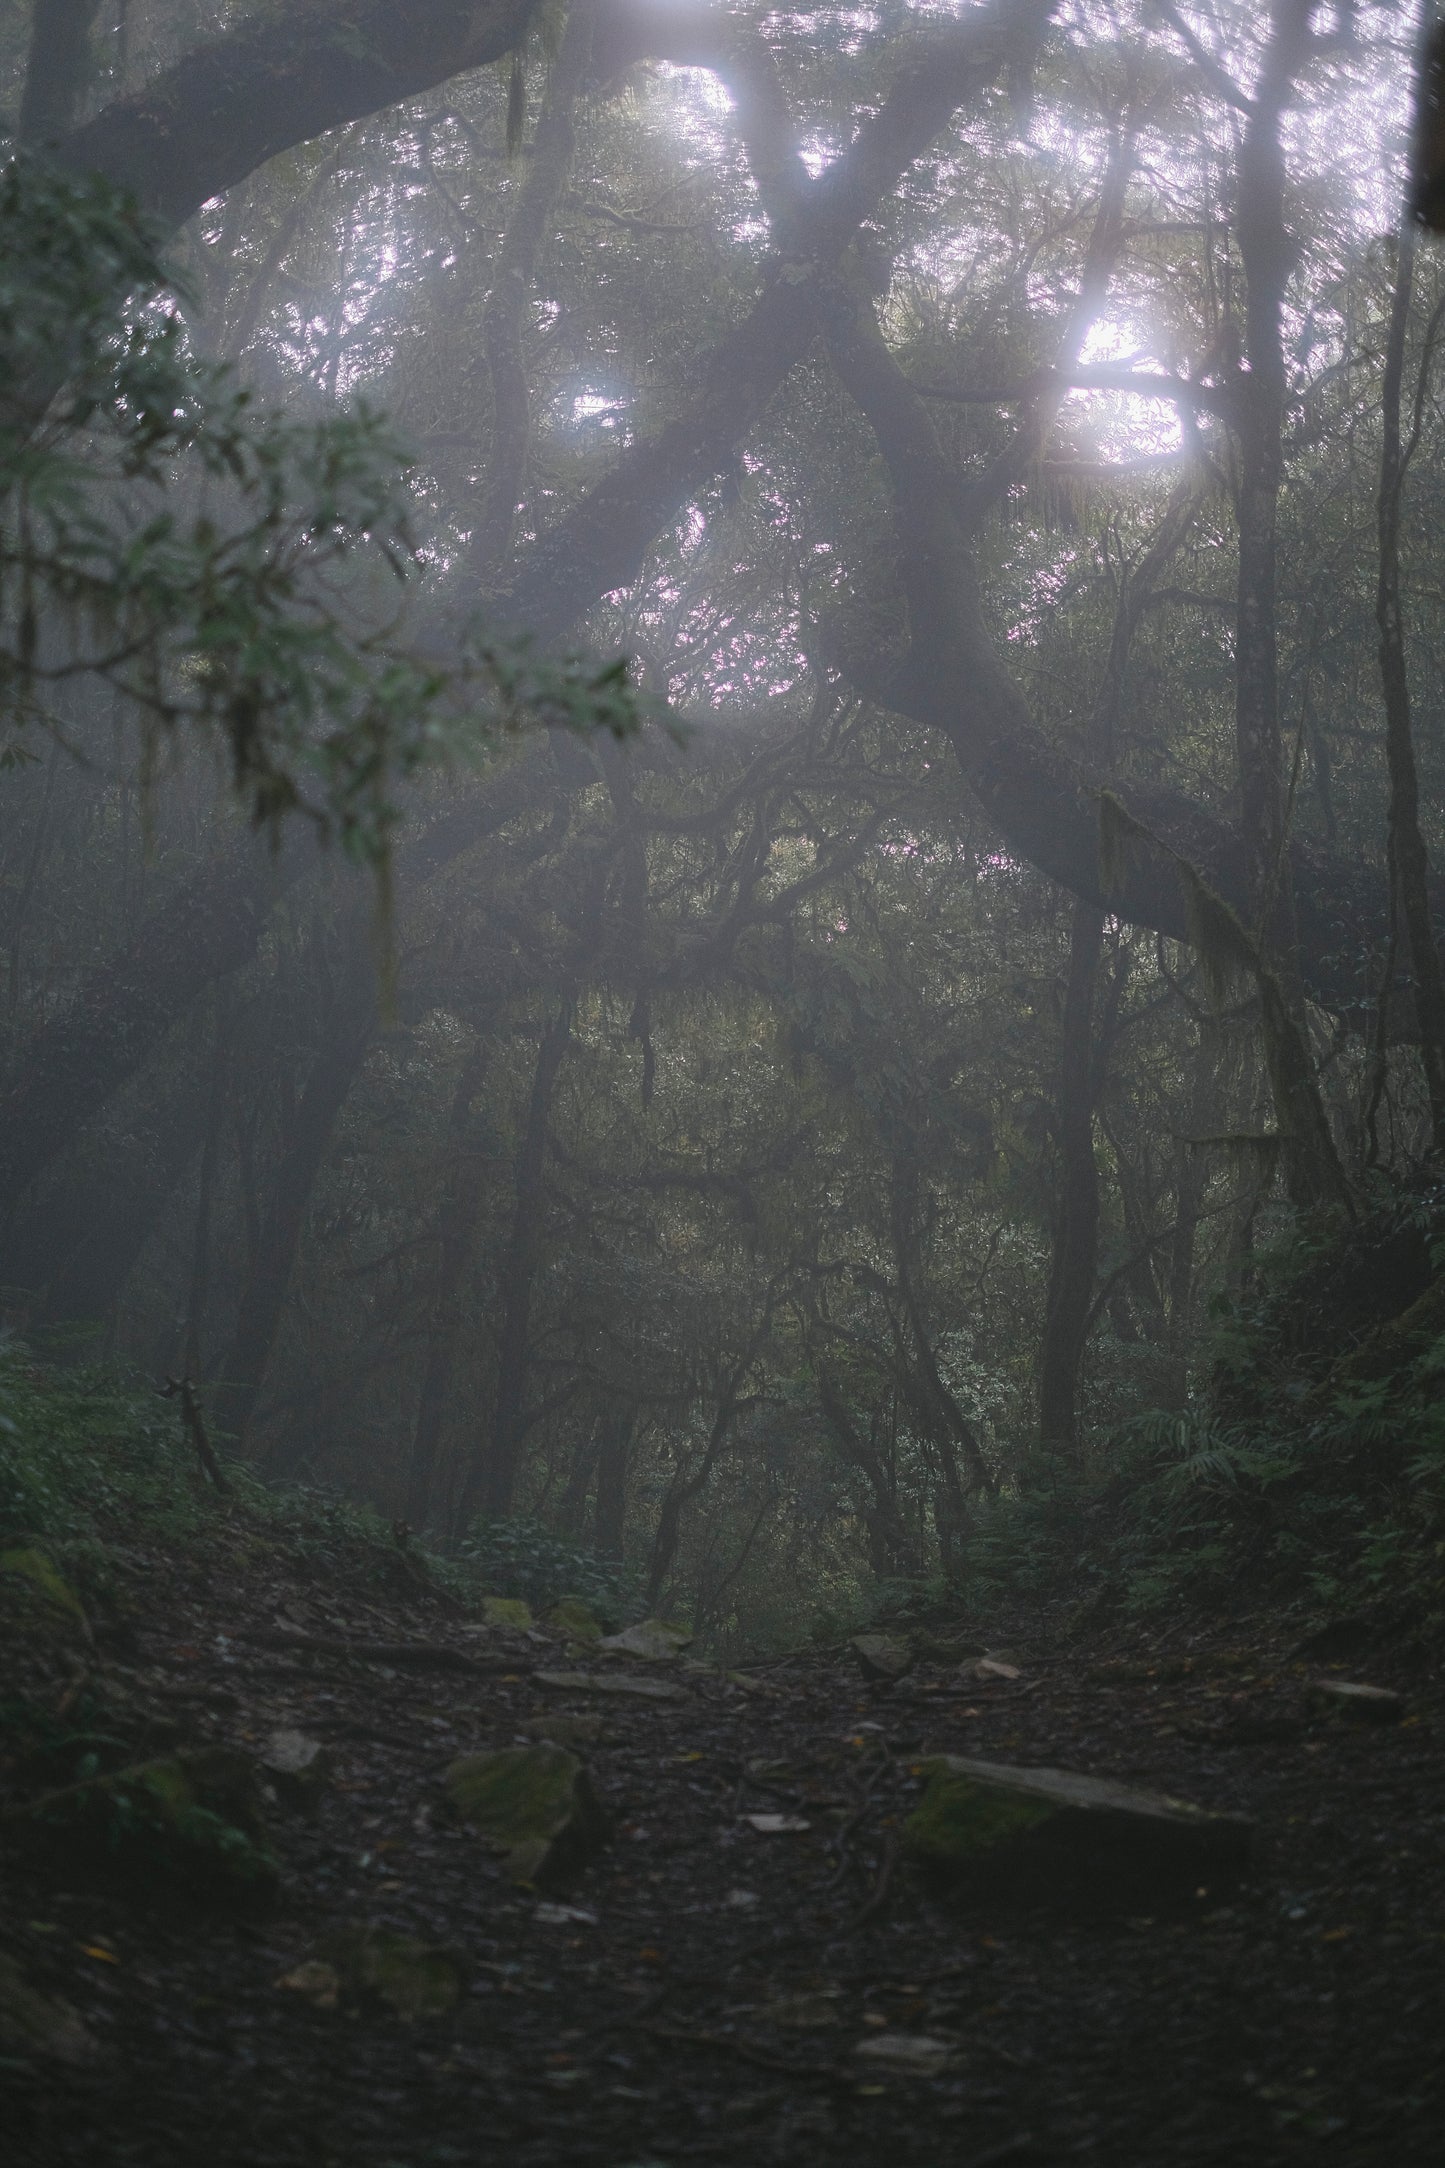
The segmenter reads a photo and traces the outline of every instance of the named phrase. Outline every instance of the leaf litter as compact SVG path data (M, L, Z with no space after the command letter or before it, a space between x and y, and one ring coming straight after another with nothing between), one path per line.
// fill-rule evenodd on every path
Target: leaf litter
M118 1765L158 1723L185 1750L218 1746L326 1769L319 1788L275 1795L265 1813L281 1879L264 1904L207 1903L180 1889L165 1898L51 1845L5 1844L0 1951L27 2009L58 2014L0 2062L7 2168L193 2168L353 2168L505 2158L509 2168L734 2162L911 2167L1087 2157L1114 2164L1436 2163L1441 2118L1444 1733L1439 1662L1416 1646L1351 1653L1349 1670L1293 1653L1268 1632L1116 1629L1073 1640L1047 1612L1008 1621L1014 1640L957 1692L958 1642L916 1647L894 1678L862 1679L852 1650L769 1666L766 1695L699 1665L681 1686L665 1635L602 1674L561 1668L566 1629L471 1622L424 1598L317 1588L219 1544L204 1581L159 1558L123 1637L99 1639L79 1697L72 1669L17 1651L14 1689L119 1742ZM1173 1916L1145 1905L1102 1922L939 1892L909 1855L908 1829L936 1756L1074 1771L1251 1819L1261 1842L1245 1885ZM608 1840L540 1896L446 1811L444 1779L459 1758L518 1748L531 1739L580 1755L608 1821ZM1321 1675L1399 1695L1406 1716L1389 1724L1341 1720L1370 1697L1318 1693ZM21 1755L6 1763L4 1813L23 1812L34 1785Z

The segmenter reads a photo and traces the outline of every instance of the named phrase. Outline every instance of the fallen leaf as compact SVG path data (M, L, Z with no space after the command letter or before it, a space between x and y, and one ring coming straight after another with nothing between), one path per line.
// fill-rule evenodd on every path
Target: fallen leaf
M533 1916L536 1921L542 1924L556 1925L577 1923L595 1926L599 1924L598 1915L582 1908L543 1900L536 1905Z
M888 2032L875 2034L858 2043L853 2051L855 2057L901 2076L927 2077L941 2073L953 2061L956 2051L954 2042L923 2034Z

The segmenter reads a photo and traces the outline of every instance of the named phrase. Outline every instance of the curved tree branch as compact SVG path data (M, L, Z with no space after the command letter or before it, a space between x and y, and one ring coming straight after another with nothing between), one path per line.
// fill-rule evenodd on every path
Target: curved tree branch
M277 154L505 56L524 37L539 0L333 0L292 0L285 8L257 10L228 33L198 46L131 95L114 101L57 145L58 156L73 170L100 173L132 193L142 208L175 227Z

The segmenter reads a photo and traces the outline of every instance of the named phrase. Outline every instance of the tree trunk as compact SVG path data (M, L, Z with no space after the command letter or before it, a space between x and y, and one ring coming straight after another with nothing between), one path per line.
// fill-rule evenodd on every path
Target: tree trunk
M592 47L596 0L571 0L560 51L549 73L545 103L498 258L493 286L484 313L482 326L492 390L491 452L471 554L471 567L484 586L491 585L509 553L525 484L531 433L531 402L524 355L524 315L535 276L538 258L566 184L575 144L574 110L585 81Z
M464 1064L455 1089L449 1120L447 1173L437 1228L438 1258L426 1357L409 1459L405 1518L415 1530L428 1526L434 1477L462 1319L458 1293L472 1256L487 1167L472 1136L472 1109L489 1064L490 1050L479 1033Z
M1168 1263L1168 1333L1171 1397L1176 1406L1183 1407L1188 1399L1190 1351L1193 1345L1192 1314L1196 1249L1202 1206L1208 1179L1208 1160L1201 1140L1219 1128L1219 1097L1216 1075L1218 1052L1215 1030L1207 1020L1201 1019L1193 1058L1186 1136L1175 1140L1175 1216Z
M542 1032L515 1166L513 1219L502 1267L502 1315L493 1420L485 1450L478 1440L467 1474L459 1510L459 1528L464 1530L479 1509L490 1519L504 1519L511 1513L526 1427L524 1407L533 1290L545 1231L544 1173L548 1126L556 1083L571 1042L572 1003L565 1000L554 1019Z
M0 1221L8 1221L24 1193L158 1047L167 1032L212 982L251 958L279 877L249 840L233 849L218 878L214 865L196 869L149 918L134 941L91 980L87 990L38 1034L25 1052L22 1068L0 1102ZM294 845L283 855L280 882L300 872L301 854Z
M636 1426L636 1410L631 1404L617 1403L607 1411L601 1428L596 1466L596 1483L593 1523L593 1545L601 1556L620 1565L624 1559L627 1510L627 1479Z
M32 145L53 145L71 127L92 75L91 35L101 0L34 0L18 131L22 141Z
M1445 977L1432 923L1428 856L1419 816L1419 793L1406 659L1400 573L1400 534L1403 485L1423 409L1431 353L1422 355L1417 419L1409 446L1401 446L1401 390L1413 285L1416 226L1408 212L1402 221L1383 382L1383 449L1378 501L1379 558L1376 603L1389 784L1388 853L1393 897L1410 962L1434 1153L1445 1153Z
M186 1303L182 1376L198 1382L203 1368L202 1348L211 1280L211 1227L215 1182L229 1090L234 1015L228 987L217 988L212 1071L198 1180L190 1275Z
M859 1506L869 1537L870 1567L881 1578L917 1574L921 1563L916 1540L904 1522L891 1473L873 1443L865 1438L854 1419L842 1389L827 1372L819 1371L817 1381L820 1408L836 1449L846 1464L862 1477L867 1491Z
M1238 541L1236 608L1236 739L1242 826L1251 904L1250 917L1267 955L1288 955L1292 946L1284 837L1284 792L1279 721L1277 641L1277 505L1284 475L1283 430L1287 383L1282 328L1284 293L1294 255L1285 222L1285 170L1281 130L1295 75L1308 53L1315 0L1272 0L1269 35L1239 154L1235 224L1245 276L1245 351L1248 365L1234 376L1239 461L1235 495Z
M1055 1222L1039 1376L1039 1432L1043 1451L1073 1457L1078 1449L1077 1391L1080 1364L1087 1335L1097 1269L1100 1194L1093 1135L1096 1082L1094 1051L1094 1004L1102 946L1103 915L1081 901L1074 906L1064 1011L1057 1117L1058 1166Z
M192 49L129 96L114 101L60 145L64 160L74 171L102 173L134 196L140 207L177 228L207 201L224 193L280 153L505 56L519 44L537 7L532 0L312 0L312 4L249 11L227 32Z
M251 962L277 900L322 862L298 832L285 839L278 855L247 838L237 840L219 860L196 868L148 917L125 947L94 974L84 993L33 1037L15 1079L0 1097L0 1225L9 1243L17 1203L125 1084L153 1058L166 1037L213 982ZM426 883L536 802L542 787L556 788L546 747L501 768L487 791L478 791L411 838L396 854L397 893ZM2 1278L28 1285L21 1271L7 1270Z
M256 1253L242 1296L232 1341L220 1367L218 1400L222 1423L239 1450L244 1447L273 1352L311 1198L341 1110L371 1042L376 1022L373 965L359 913L351 927L323 1038L292 1121Z

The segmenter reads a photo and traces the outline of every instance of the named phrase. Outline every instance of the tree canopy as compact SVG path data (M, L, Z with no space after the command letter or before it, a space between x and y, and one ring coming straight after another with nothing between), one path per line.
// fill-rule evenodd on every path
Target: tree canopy
M311 0L284 8L192 0L35 0L0 29L7 130L0 526L0 918L8 964L0 1159L8 1296L17 1319L202 1379L220 1431L268 1466L352 1485L447 1536L523 1514L590 1541L721 1630L741 1607L781 1628L799 1587L823 1604L855 1576L958 1571L993 1502L1147 1410L1188 1411L1208 1363L1205 1313L1242 1297L1271 1230L1347 1223L1383 1178L1445 1144L1445 989L1434 934L1445 630L1438 589L1445 461L1434 376L1445 285L1409 214L1405 146L1418 27L1398 6L1299 0L780 8L665 0ZM287 813L299 806L389 866L394 992L378 1007L371 908ZM194 747L208 732L230 758L229 787Z

